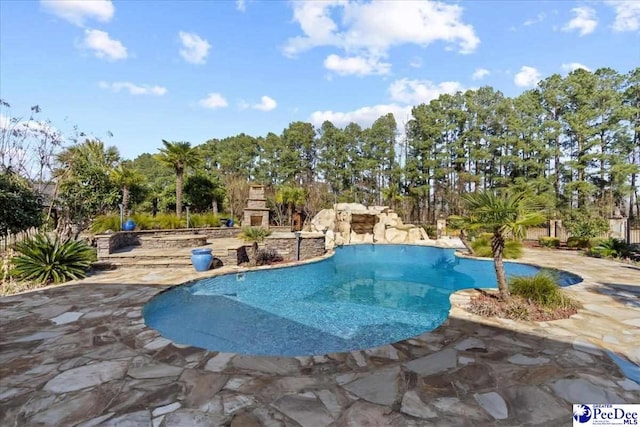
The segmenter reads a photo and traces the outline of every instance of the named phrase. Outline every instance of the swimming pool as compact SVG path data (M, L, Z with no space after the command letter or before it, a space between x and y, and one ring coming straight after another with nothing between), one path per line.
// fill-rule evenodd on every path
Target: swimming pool
M496 280L492 261L455 257L453 249L405 245L353 245L337 248L333 257L317 262L297 266L232 274L205 279L186 285L173 288L156 296L142 309L146 324L172 341L217 351L257 355L297 356L322 354L369 348L406 339L436 328L447 318L450 307L449 297L452 292L466 288L495 286ZM539 267L515 263L505 263L507 275L534 275ZM580 277L560 272L561 282L565 285L580 282Z

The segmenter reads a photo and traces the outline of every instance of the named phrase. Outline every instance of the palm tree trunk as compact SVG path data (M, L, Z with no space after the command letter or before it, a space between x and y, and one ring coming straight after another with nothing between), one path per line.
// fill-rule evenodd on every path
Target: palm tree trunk
M496 274L500 296L503 301L510 301L510 295L503 262L503 253L505 245L505 239L501 232L495 232L491 241L494 263L494 267Z
M470 254L473 255L475 254L473 249L468 239L467 235L466 230L462 229L460 230L460 234L459 236L461 241Z
M258 242L256 241L254 241L252 247L252 258L250 261L252 265L257 265L257 260L259 248Z
M176 174L176 214L179 219L181 217L182 207L182 192L183 174L180 170Z

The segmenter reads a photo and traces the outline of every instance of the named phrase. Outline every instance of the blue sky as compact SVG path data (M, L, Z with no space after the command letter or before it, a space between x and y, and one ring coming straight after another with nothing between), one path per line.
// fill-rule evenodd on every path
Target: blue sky
M553 73L567 74L571 69L609 67L625 73L640 65L640 1L469 1L447 2L425 1L252 1L0 1L0 97L13 107L3 115L21 116L37 103L42 109L39 118L48 119L67 136L74 126L117 147L125 159L147 152L156 153L163 139L200 144L211 138L222 138L243 132L256 136L279 133L292 121L309 121L318 126L326 119L341 127L354 120L366 127L383 114L393 111L399 124L409 120L411 106L430 101L442 93L489 85L512 97Z

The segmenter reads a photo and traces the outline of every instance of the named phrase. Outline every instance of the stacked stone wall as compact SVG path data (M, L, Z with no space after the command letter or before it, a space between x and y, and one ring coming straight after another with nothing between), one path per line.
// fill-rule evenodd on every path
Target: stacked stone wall
M263 247L275 251L282 257L284 261L294 261L296 257L296 239L293 235L292 237L270 237L266 239ZM300 240L300 260L304 260L324 255L326 253L324 236L316 234L305 236L303 233Z

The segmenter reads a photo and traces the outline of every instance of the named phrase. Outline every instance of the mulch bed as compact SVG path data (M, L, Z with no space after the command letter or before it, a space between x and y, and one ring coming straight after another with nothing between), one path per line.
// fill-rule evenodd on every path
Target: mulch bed
M533 301L528 300L518 296L512 296L511 301L507 302L502 301L497 294L483 291L479 295L471 298L470 303L467 310L474 314L487 317L497 317L515 320L538 321L547 321L565 319L577 313L577 307L549 309L540 305Z

